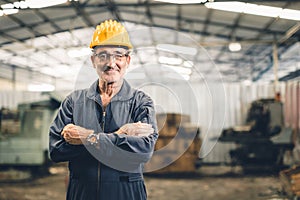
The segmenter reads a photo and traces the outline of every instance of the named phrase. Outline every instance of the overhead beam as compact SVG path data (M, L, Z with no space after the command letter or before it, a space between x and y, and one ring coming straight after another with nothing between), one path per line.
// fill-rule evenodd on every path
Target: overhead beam
M211 22L211 18L213 11L213 9L209 9L207 14L206 15L204 23L203 21L204 26L202 30L204 31L202 32L208 32L208 27ZM205 41L205 37L201 37L201 38L200 42L204 42Z
M243 14L239 14L236 18L233 24L233 28L232 28L230 33L229 36L230 36L229 41L230 43L232 40L236 40L235 34L237 27L238 26L240 21L243 16ZM228 46L223 46L221 50L216 57L217 59L221 58L224 53L227 52L228 52Z
M188 23L196 23L205 24L205 20L201 20L193 19L185 17L181 17L182 21L184 21ZM229 28L229 29L234 27L234 26L219 22L210 22L211 26L216 26ZM53 19L53 23L56 23L68 19L78 17L75 15L71 15L69 16ZM259 28L249 27L240 25L238 29L243 29L247 31L255 31L259 32L260 30ZM172 16L165 14L156 14L155 16L158 18L174 19L174 16ZM286 33L282 31L281 31L266 31L266 34L271 34L282 35ZM18 30L19 27L13 27L15 28L11 28L3 29L1 30L0 35L1 37L1 32L3 33L5 32ZM32 24L28 24L27 27L34 29L35 27L40 25L40 23L34 23ZM106 4L98 4L94 6L96 7L102 5L103 12L107 11ZM197 33L202 34L207 36L211 33L209 33L205 30L201 31L197 31ZM220 33L220 34L216 35L217 37L226 38L228 39L228 36L224 34ZM55 34L60 32L69 31L69 29L61 29L61 30L51 33ZM23 38L19 38L19 41L24 41L32 38L28 37L25 37ZM97 10L99 11L90 12L89 15L96 14L97 14L102 11L100 10L101 11ZM135 14L145 15L145 13L143 12L136 11ZM47 36L47 34L37 34L36 37ZM84 28L84 26L78 26L73 28L73 29L77 29ZM122 12L128 13L132 13L132 11L126 10L122 10ZM5 45L10 43L12 42L5 42L1 44L0 45ZM141 22L135 21L132 23L137 23L139 24ZM149 4L149 10L152 5L154 4ZM62 9L63 13L63 9L59 7L55 8L58 9ZM185 30L186 29L182 29L179 31L185 31ZM242 38L237 38L238 41ZM145 3L141 5L145 6ZM153 26L153 23L149 24ZM189 30L188 30L185 32L189 32ZM167 27L170 28L174 28L172 27Z
M279 77L279 81L287 81L293 79L299 78L300 76L300 69L298 70L297 70L288 74L289 75L284 76L280 78Z
M300 30L300 22L299 22L296 24L287 31L283 37L279 39L278 43L280 44L285 42L286 41L290 38L296 33Z
M105 0L106 4L107 7L109 11L110 11L114 18L118 20L119 21L123 21L119 11L118 10L117 6L114 1L115 0Z
M46 23L50 23L51 26L57 31L62 31L62 29L55 23L54 22L54 21L49 19L46 15L39 11L41 10L38 9L33 9L33 12L38 16L43 19L43 22Z
M84 8L85 8L84 4L82 4L78 1L74 2L73 0L71 3L71 4L75 10L77 14L77 16L78 16L82 17L84 22L86 23L86 27L89 27L94 26L94 22L93 21L87 13L86 13Z
M154 23L153 18L153 17L149 3L149 0L147 0L146 2L145 0L146 11L146 15L151 23L151 25L152 27ZM137 14L138 14L137 10L136 13Z

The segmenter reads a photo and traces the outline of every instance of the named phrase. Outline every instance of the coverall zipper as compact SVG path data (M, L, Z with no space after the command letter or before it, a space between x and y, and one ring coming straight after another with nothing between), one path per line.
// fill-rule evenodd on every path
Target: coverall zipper
M101 171L101 164L99 160L98 163L98 167L97 182L97 193L96 197L97 195L97 200L99 200L100 192L100 187ZM104 111L103 110L102 117L102 130L104 133L105 121L105 116L106 112Z

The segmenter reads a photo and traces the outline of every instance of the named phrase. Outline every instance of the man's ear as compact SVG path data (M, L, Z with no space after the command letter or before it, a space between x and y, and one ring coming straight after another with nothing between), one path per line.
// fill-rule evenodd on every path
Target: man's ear
M131 56L129 54L126 59L127 67L128 68L131 60Z
M94 61L95 57L93 55L90 57L93 67L95 68Z

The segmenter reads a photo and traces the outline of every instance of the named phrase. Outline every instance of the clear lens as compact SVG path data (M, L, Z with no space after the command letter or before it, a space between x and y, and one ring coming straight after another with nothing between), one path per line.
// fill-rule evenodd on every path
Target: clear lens
M126 53L123 54L119 53L114 54L104 53L100 53L98 54L93 54L98 57L101 62L105 62L110 60L111 57L113 57L114 61L123 61L121 60L129 55Z

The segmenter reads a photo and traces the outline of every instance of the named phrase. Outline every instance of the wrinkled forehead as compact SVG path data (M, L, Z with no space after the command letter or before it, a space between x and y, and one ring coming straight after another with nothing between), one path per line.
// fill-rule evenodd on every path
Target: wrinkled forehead
M128 52L128 48L124 47L116 46L96 46L93 50L94 53L104 52L115 53L124 53Z

